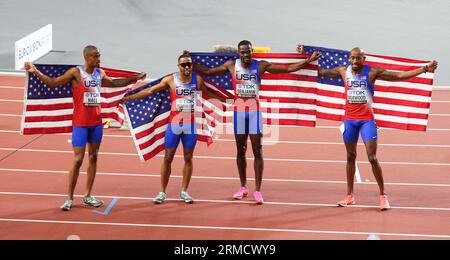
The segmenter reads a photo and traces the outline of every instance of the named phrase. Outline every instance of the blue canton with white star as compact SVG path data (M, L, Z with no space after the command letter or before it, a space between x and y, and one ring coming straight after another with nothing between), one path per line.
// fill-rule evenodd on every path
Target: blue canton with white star
M43 83L37 76L30 72L28 82L28 99L47 99L68 98L72 98L72 87L70 82L62 86L50 87ZM43 74L53 78L58 77L64 74L64 73L75 65L41 65L35 64L36 68L43 73Z
M130 101L126 104L126 108L128 112L130 118L130 122L134 128L135 128L151 123L160 115L170 111L171 109L171 104L170 93L169 89L165 89L167 90L160 91L150 96L141 99L137 99ZM127 93L125 96L128 96L136 93L142 90L153 86L161 82L162 78L155 81L151 82L136 89Z
M342 66L348 67L349 63L348 59L349 51L333 49L320 47L310 46L305 46L305 51L307 54L311 54L315 51L319 51L322 55L319 61L319 67L323 69L331 69ZM339 86L344 87L344 82L340 77L336 78L332 78L318 77L318 83Z
M191 57L193 61L204 67L209 68L213 68L218 67L222 65L229 60L235 60L239 58L238 54L232 53L190 53ZM221 75L215 76L206 76L201 73L196 71L196 73L201 74L205 78L215 84L215 85L227 90L233 90L232 79L230 73L226 73Z

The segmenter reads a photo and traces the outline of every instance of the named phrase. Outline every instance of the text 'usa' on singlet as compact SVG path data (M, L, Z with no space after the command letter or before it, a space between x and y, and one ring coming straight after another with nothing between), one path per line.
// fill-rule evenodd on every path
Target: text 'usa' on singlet
M238 112L253 111L257 111L260 109L259 98L259 93L261 85L261 78L258 71L258 64L259 64L257 60L253 60L252 65L248 68L244 68L240 59L235 60L235 70L232 76L232 81L234 89L235 101L235 105L234 109Z
M352 66L349 66L346 71L345 86L346 109L345 110L345 120L374 120L374 115L372 105L373 104L374 88L370 81L369 74L370 70L370 66L364 66L362 73L357 75L353 73Z
M174 73L173 76L175 85L175 89L171 89L170 93L172 105L171 113L169 119L169 123L179 124L183 124L186 116L190 117L191 122L189 123L194 123L195 117L195 110L196 102L198 94L198 85L197 78L196 74L192 74L192 80L188 83L184 83L179 79L179 73Z

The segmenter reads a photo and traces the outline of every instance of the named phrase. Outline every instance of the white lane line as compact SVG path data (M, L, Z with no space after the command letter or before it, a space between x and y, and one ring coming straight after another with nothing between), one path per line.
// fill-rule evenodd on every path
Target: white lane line
M0 116L9 117L22 117L22 115L14 114L0 114Z
M271 182L299 183L329 184L346 184L346 181L335 181L313 180L291 179L275 179L265 178L264 181ZM67 174L68 170L49 170L27 169L4 168L0 168L0 171L7 172L30 173L39 173L62 174ZM160 175L156 173L155 174L133 173L120 173L102 172L98 172L97 175L102 176L108 176L131 177L146 177L160 178ZM429 187L446 188L450 188L450 184L440 184L418 183L407 183L385 182L385 185L390 186L408 186ZM235 181L240 179L236 177L201 176L196 175L191 177L194 179L219 180L230 180ZM361 185L377 185L377 182L362 182ZM172 178L177 178L181 179L184 177L180 175L171 175ZM254 178L248 178L249 181L254 181ZM80 172L81 174L85 175L87 172Z
M15 89L22 90L23 92L24 88L25 87L10 86L1 85L0 88L1 89Z
M450 235L417 234L397 233L358 232L338 231L312 230L288 229L262 228L229 227L213 226L204 226L182 225L172 225L150 224L116 223L94 222L70 221L47 220L25 219L6 219L2 218L0 221L5 222L32 223L59 224L89 225L106 226L138 227L155 228L185 229L204 230L216 230L239 231L250 231L273 232L314 234L343 235L359 235L363 236L374 235L382 236L405 237L428 238L436 238L446 239L450 238Z
M0 102L7 102L20 103L24 103L24 100L18 100L4 99L0 99Z
M311 203L287 202L275 202L265 201L263 205L288 206L317 207L329 207L338 208L337 204ZM37 193L8 192L0 192L0 196L22 196L45 197L67 197L67 194L59 194ZM255 203L252 201L244 201L229 199L231 200L215 200L199 199L195 199L196 202L210 203L223 204L248 204L252 205ZM392 206L391 209L406 210L433 211L439 211L450 212L450 208L421 207L412 207ZM117 198L121 200L143 200L152 202L154 198L148 197L140 197L120 196L116 196L96 195L96 198L109 199ZM347 207L352 208L368 208L379 209L379 206L365 205L353 205ZM173 201L180 201L180 198L169 198L166 200ZM74 195L78 198L81 198L85 195Z
M312 163L347 163L346 161L338 160L319 160L297 159L273 158L264 158L265 161L291 162ZM424 162L420 163L416 162L392 162L386 161L380 163L383 165L405 165L428 166L450 166L450 163L442 163ZM52 153L72 154L74 151L55 150L35 149L21 149L16 152ZM204 159L227 160L236 160L236 157L206 156L194 156L195 159ZM137 153L125 153L103 152L98 153L102 155L138 157ZM0 148L0 151L15 151L18 149L12 148ZM370 164L366 161L358 161L358 163L365 164ZM181 158L185 158L181 155L177 155L174 157ZM164 155L158 155L155 157L164 157ZM247 158L250 160L254 160L254 158Z
M302 129L339 129L339 127L335 126L318 126L314 127L302 127ZM444 128L427 128L427 132L438 131L450 131L450 129ZM278 126L276 127L283 128L299 128L299 126L295 126L281 125L283 126ZM385 130L398 131L402 131L398 129L388 128L380 128L380 130L387 131ZM231 126L231 124L223 124L219 123L218 126L219 127L227 126ZM420 133L424 133L426 132L422 132ZM415 133L417 133L416 131Z
M432 100L432 103L450 103L450 101L444 100Z
M277 144L283 144L306 145L335 145L344 146L343 142L318 142L296 141L264 141L263 139L264 143ZM379 143L378 146L393 147L412 147L435 148L450 148L450 145L442 145L420 144L395 144L397 143L392 144L386 143L388 144ZM103 137L118 138L132 139L131 135L120 135L104 134ZM218 139L214 139L214 141L223 142L230 142L234 143L236 139L224 139L220 138ZM10 130L0 130L0 133L12 133L20 135L20 131ZM53 134L50 136L70 136L73 134ZM364 143L359 142L357 146L365 146Z

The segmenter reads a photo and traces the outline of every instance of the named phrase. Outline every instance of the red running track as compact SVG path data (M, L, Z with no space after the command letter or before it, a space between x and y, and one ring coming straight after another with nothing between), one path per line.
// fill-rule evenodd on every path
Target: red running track
M0 239L67 239L71 234L86 239L184 239L192 240L227 239L283 240L288 239L366 239L373 234L382 239L450 239L450 119L450 91L434 90L429 129L426 133L384 129L380 133L379 158L383 167L387 189L393 208L385 213L378 210L378 189L371 171L363 145L359 146L358 164L362 182L356 184L357 206L339 209L335 204L345 194L345 152L338 129L339 122L319 121L317 128L283 127L279 129L280 143L268 143L264 146L265 168L263 188L266 204L259 206L253 204L251 198L240 201L231 200L231 195L239 188L233 136L222 134L212 147L207 148L201 143L196 151L195 168L190 190L196 201L192 206L178 200L181 183L182 158L176 157L168 190L170 200L162 205L153 205L152 198L159 190L159 170L162 160L161 156L144 163L139 160L128 131L106 129L101 151L94 195L105 200L106 205L98 211L106 210L109 203L116 197L117 202L107 215L94 214L93 209L80 206L81 198L77 197L75 206L71 212L61 212L58 208L65 199L67 174L72 158L70 135L23 136L19 134L23 102L23 77L1 76L0 81L0 215ZM82 196L86 178L84 174L80 177L76 193ZM249 176L253 178L251 151L249 151ZM254 189L254 180L249 180L250 189Z

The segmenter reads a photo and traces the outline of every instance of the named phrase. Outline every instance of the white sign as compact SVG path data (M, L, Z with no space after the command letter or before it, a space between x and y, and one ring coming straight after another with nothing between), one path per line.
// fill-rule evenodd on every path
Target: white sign
M38 59L52 50L52 24L48 24L48 25L44 27L21 39L15 43L15 69L18 70L22 69L24 66L24 62L30 61L34 61Z

